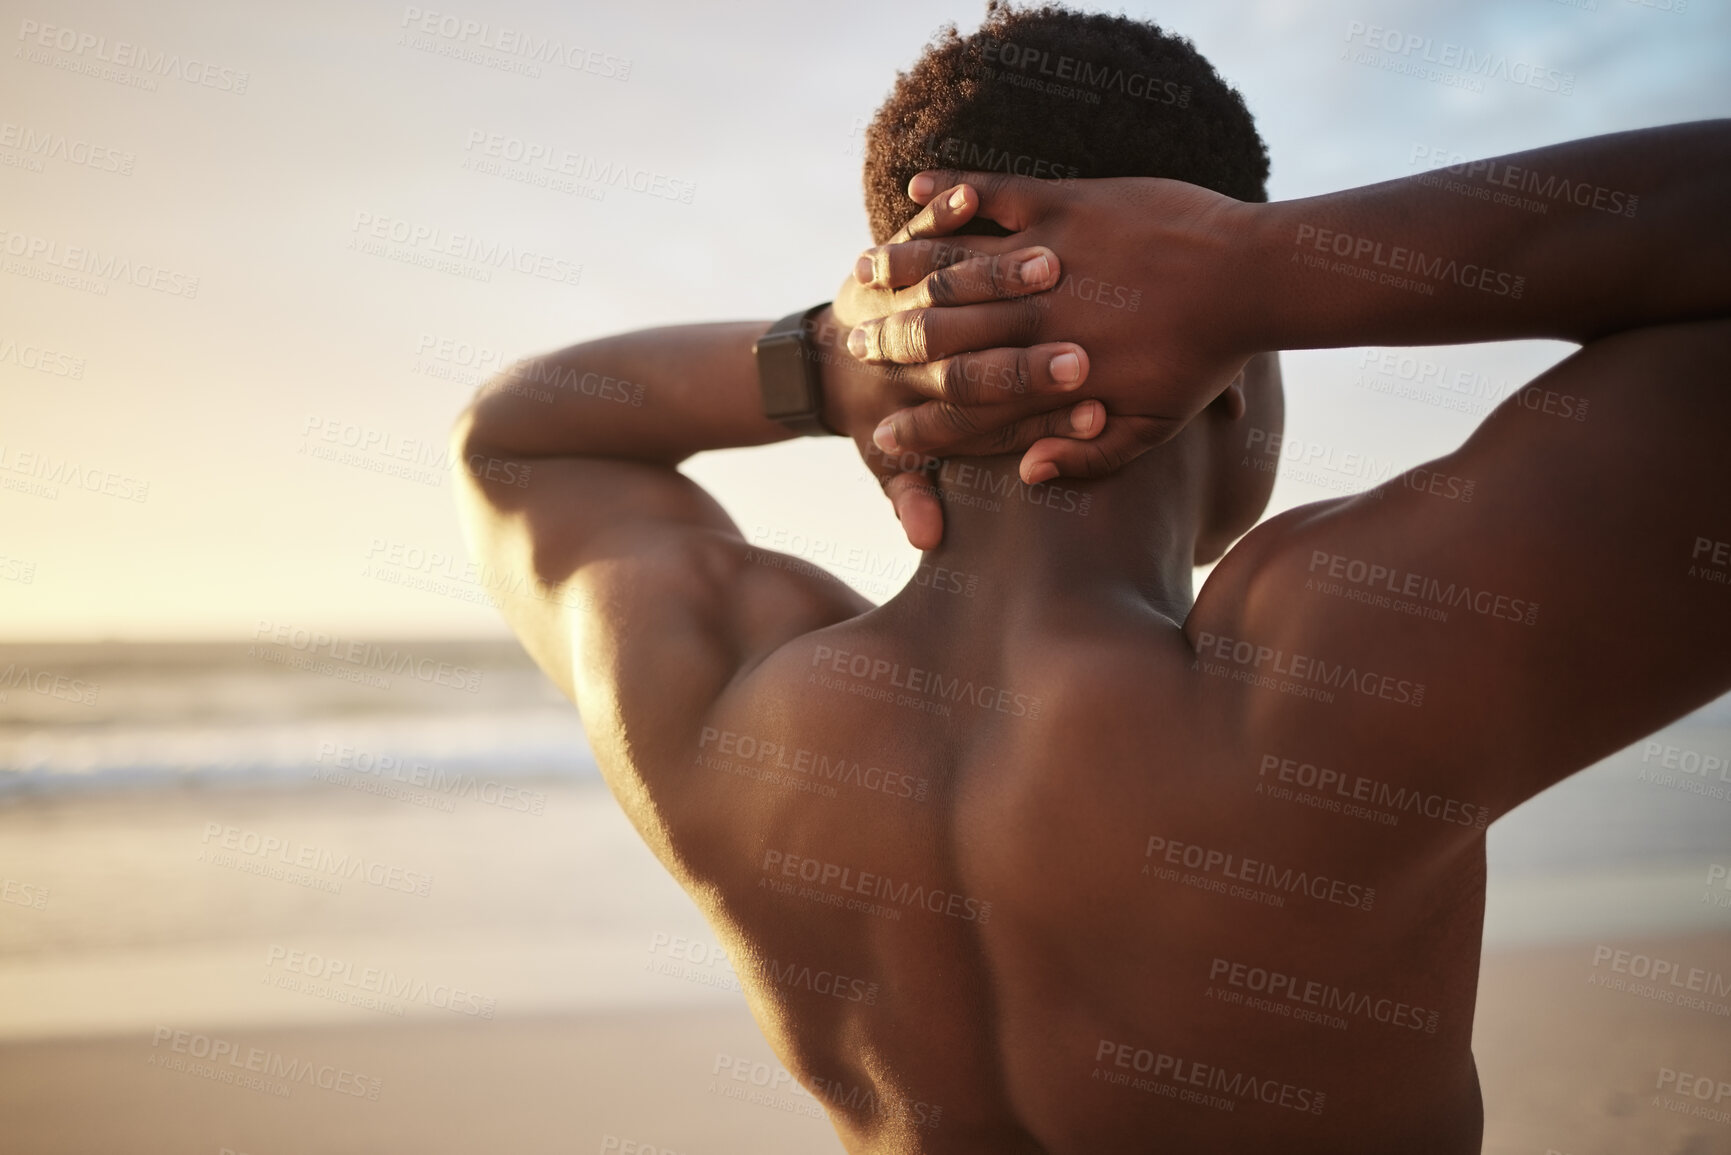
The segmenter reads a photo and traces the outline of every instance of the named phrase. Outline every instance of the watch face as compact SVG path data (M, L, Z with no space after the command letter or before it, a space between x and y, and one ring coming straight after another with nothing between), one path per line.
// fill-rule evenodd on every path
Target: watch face
M764 336L756 344L756 354L765 415L773 419L813 415L818 410L817 399L808 376L802 341L797 335Z

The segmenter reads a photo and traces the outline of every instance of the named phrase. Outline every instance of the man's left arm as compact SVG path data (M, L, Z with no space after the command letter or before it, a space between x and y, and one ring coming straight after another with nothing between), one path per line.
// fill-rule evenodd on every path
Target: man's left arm
M812 566L765 564L775 556L750 547L714 499L675 467L700 450L770 444L793 435L763 414L752 345L769 323L743 322L649 330L589 342L514 366L488 383L457 423L452 439L461 513L470 547L509 622L537 663L579 707L604 773L646 837L659 825L636 770L666 762L694 743L705 715L733 678L792 638L863 612L870 603ZM830 373L826 421L870 429L871 417L850 412L865 396Z

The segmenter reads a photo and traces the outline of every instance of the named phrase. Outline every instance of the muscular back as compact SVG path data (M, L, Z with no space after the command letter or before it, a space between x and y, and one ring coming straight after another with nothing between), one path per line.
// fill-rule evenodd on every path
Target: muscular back
M748 983L755 1013L786 1063L838 1117L853 1150L1140 1151L1151 1137L1293 1151L1382 1135L1410 1150L1470 1151L1476 1094L1468 1050L1482 898L1482 826L1415 790L1390 766L1363 818L1296 802L1298 768L1262 762L1299 749L1323 768L1353 763L1350 741L1282 737L1238 683L1202 673L1182 633L1148 609L1072 603L1009 625L994 639L893 605L788 643L725 695L700 733L680 802L682 858ZM1351 727L1356 702L1313 720ZM1437 1112L1458 1121L1439 1135Z
M1731 415L1719 368L1731 346L1724 323L1646 329L1594 343L1506 402L1457 452L1360 496L1302 507L1262 524L1221 562L1180 628L1133 595L976 601L902 597L881 609L747 545L695 485L639 466L582 459L536 462L538 494L477 487L501 514L483 522L483 547L573 595L506 606L528 648L580 706L604 772L631 818L738 957L756 1017L787 1066L829 1107L854 1151L1211 1151L1476 1151L1481 1118L1469 1045L1483 899L1483 822L1731 687L1731 618L1723 587L1691 577L1691 546L1730 538L1727 459L1711 446ZM603 532L569 498L605 477L614 487ZM1545 394L1587 402L1588 420L1559 417Z

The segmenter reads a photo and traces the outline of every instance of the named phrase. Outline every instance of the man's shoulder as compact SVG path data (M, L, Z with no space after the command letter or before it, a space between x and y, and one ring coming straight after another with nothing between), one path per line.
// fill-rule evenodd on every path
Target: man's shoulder
M1350 515L1353 508L1368 499L1363 494L1302 504L1265 519L1234 544L1212 569L1184 626L1194 645L1199 632L1220 632L1214 628L1247 621L1260 611L1283 608L1270 603L1265 581L1310 548L1311 529L1326 520Z

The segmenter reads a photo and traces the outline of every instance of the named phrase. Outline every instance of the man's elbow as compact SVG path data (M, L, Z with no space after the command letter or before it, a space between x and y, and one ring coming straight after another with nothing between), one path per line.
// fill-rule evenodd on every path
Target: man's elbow
M477 400L464 409L455 420L449 437L448 454L451 469L459 485L476 480L474 473L467 465L471 456L484 455L486 451L482 448L477 436Z
M502 394L498 388L500 381L514 371L514 367L484 382L454 421L450 441L453 458L460 459L472 452L481 451L490 446L496 449L500 448L499 427L509 422L509 413L501 411L500 401L509 399L509 394Z
M454 423L451 436L452 456L463 459L479 453L498 458L528 459L571 452L564 443L575 423L570 415L546 403L554 400L553 395L544 391L526 389L523 383L542 379L547 374L546 363L533 359L512 364L486 381Z
M502 446L487 421L484 392L454 420L449 440L449 462L459 490L477 493L494 505L515 505L517 496L528 487L533 467L522 455Z
M517 413L513 395L501 386L521 369L515 364L486 381L475 393L470 402L456 417L450 435L450 453L454 466L478 456L500 458L514 455L514 442L521 439L521 418ZM514 428L518 429L516 436L511 435Z

